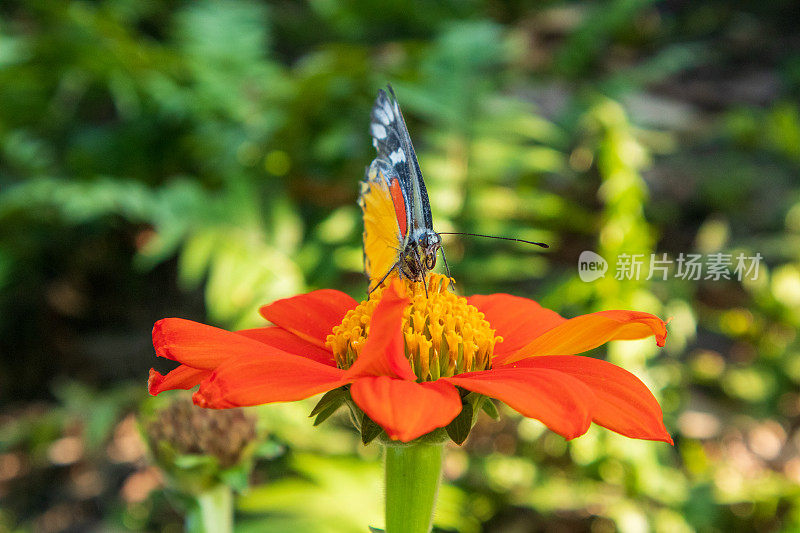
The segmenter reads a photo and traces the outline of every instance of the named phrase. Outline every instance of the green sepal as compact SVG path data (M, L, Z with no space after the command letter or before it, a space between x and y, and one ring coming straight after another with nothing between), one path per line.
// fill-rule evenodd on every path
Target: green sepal
M267 439L258 443L254 451L254 456L261 459L272 460L285 454L287 450L285 446L271 439Z
M492 400L493 399L486 397L482 404L481 408L484 412L494 420L499 420L500 416L496 406Z
M219 471L219 479L226 485L235 491L242 492L248 488L250 475L252 468L252 464L242 464L234 467Z
M338 403L328 404L322 411L318 413L313 423L313 426L317 426L326 420L336 412L343 405L343 401L342 403Z
M188 494L197 494L219 483L219 473L221 469L217 458L212 456L195 454L179 454L170 443L162 441L155 444L156 448L153 452L157 463L171 481L171 485L179 491Z
M349 419L355 428L360 434L361 428L362 421L364 414L362 410L358 407L349 395L345 402L345 404L348 408Z
M340 407L349 396L348 391L343 388L338 388L326 392L317 403L309 415L309 417L313 417L323 412L330 410L333 406L333 412ZM316 421L314 425L319 425Z
M361 422L361 431L362 443L366 445L376 438L382 432L382 428L364 413Z
M218 462L216 458L208 455L192 454L175 454L173 458L172 462L175 467L181 470L192 471L203 471L218 468ZM169 443L163 447L169 446Z
M462 408L461 412L445 427L448 435L456 444L461 445L465 441L469 434L472 427L473 415L473 408L471 403L465 403Z

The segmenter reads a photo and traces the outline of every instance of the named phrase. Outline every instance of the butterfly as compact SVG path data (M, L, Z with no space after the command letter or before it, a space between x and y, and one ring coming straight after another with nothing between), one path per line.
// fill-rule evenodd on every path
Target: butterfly
M418 282L424 282L427 272L435 267L438 253L441 248L441 237L433 228L429 198L412 143L401 111L391 86L387 86L388 92L380 89L371 112L370 132L377 155L371 163L361 184L359 203L363 213L364 230L363 234L365 269L370 281L370 293L392 274Z

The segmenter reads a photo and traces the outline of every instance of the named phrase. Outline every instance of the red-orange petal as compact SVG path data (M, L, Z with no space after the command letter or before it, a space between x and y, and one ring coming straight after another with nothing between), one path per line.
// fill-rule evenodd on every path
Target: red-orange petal
M502 356L518 350L546 331L566 321L558 313L540 306L536 301L506 294L492 294L490 295L474 295L467 298L468 302L482 312L491 326L503 340L495 345L494 356Z
M194 403L202 407L215 408L220 409L301 400L346 384L341 369L322 364L310 359L290 354L271 347L266 347L266 351L257 357L242 357L227 361L215 370L210 377L202 382L199 389L193 396Z
M502 401L515 410L527 417L536 419L545 424L548 428L569 440L584 434L588 429L592 420L592 407L595 401L594 393L583 383L570 375L553 370L540 368L501 368L487 371L473 372L440 379L461 387Z
M391 439L407 442L448 424L458 415L462 407L459 393L453 385L440 381L418 383L411 381L391 378L387 376L361 378L355 381L351 388L351 394L354 401L369 417L383 428Z
M152 334L154 347L157 355L200 369L212 370L226 360L246 355L256 356L264 350L264 344L241 335L211 326L188 320L177 318L166 318L155 323Z
M332 352L326 348L321 348L304 340L292 333L279 327L274 326L264 327L236 331L236 333L269 345L289 353L305 357L330 366L336 365Z
M325 342L333 327L341 323L347 311L356 307L357 303L353 298L343 292L331 289L322 289L305 294L279 300L260 309L260 314L272 323L289 331L301 338L325 350Z
M570 319L546 331L516 352L495 358L497 363L508 364L533 356L556 355L570 355L584 352L613 340L628 340L645 338L655 334L658 347L664 345L667 332L665 322L652 314L634 311L615 310L613 311L604 311L580 316Z
M180 389L185 390L190 389L197 385L204 379L211 375L211 370L198 369L184 365L180 365L165 375L163 375L151 368L148 381L148 390L151 395L156 395L166 390L171 390Z
M516 368L538 368L554 370L568 374L581 381L593 391L596 399L592 406L592 417L594 422L610 430L632 438L661 441L673 444L672 440L663 423L662 411L656 399L644 384L633 374L617 366L602 360L581 356L543 356L531 358L509 365Z
M410 300L402 289L399 279L385 289L378 304L375 309L370 321L369 335L358 357L352 366L347 371L345 376L349 379L365 376L388 376L407 380L416 381L416 377L404 352L404 340L401 326L405 308L409 305Z

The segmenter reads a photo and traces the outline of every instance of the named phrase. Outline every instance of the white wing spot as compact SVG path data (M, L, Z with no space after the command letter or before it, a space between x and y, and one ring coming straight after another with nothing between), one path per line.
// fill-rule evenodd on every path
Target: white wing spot
M385 111L385 110L379 107L375 107L375 113L378 119L385 125L389 125L392 121L389 114L388 116Z
M398 163L405 162L406 160L405 154L402 148L399 148L393 152L388 155L393 165L397 165Z
M385 127L381 125L376 123L371 123L371 132L373 136L377 139L384 139L386 136L386 131Z
M383 104L383 108L388 117L393 117L395 115L393 111L392 106L388 100L385 100Z

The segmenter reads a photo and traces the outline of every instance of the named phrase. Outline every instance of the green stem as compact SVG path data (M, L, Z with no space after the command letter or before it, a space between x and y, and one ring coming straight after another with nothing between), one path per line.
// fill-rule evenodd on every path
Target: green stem
M443 450L444 444L416 443L403 445L385 445L386 520L386 533L430 533L435 503L441 476Z
M233 495L230 487L224 484L220 484L209 489L196 496L195 501L196 505L186 514L186 533L233 533Z

